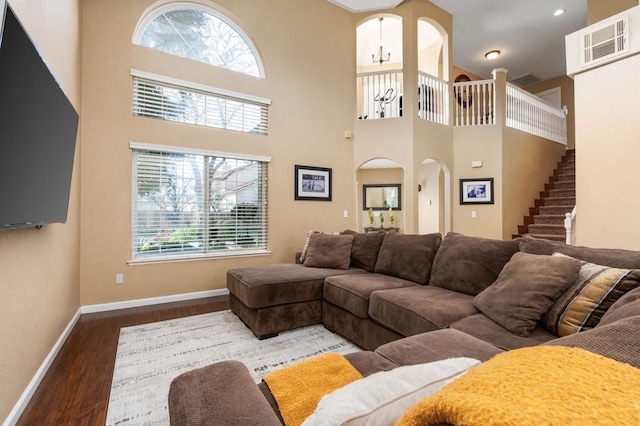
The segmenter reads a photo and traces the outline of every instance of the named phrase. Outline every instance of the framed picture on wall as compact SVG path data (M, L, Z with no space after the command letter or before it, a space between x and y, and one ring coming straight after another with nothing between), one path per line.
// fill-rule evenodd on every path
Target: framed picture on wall
M493 178L484 178L482 179L460 179L460 204L494 204Z
M295 165L295 200L330 201L332 198L332 169L328 168Z

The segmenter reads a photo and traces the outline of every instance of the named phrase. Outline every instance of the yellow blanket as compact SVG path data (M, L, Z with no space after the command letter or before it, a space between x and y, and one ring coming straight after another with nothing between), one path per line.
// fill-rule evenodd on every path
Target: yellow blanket
M483 425L563 425L640 425L640 370L626 364L579 349L555 346L540 346L505 352L472 369L455 381L410 408L396 424L402 426L433 425L466 426Z
M311 359L307 360L274 372L266 376L262 379L268 386L277 403L286 426L300 425L307 417L313 413L319 401L323 396L356 380L363 377L342 355L335 353L330 353Z

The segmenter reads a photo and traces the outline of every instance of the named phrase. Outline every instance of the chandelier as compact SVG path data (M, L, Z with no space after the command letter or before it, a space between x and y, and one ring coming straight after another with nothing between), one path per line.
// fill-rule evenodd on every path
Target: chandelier
M373 63L378 63L381 65L385 62L390 61L390 57L391 53L388 48L385 54L384 47L384 42L382 36L382 25L383 17L379 17L378 19L380 27L379 32L379 38L378 49L377 53L372 49L371 55Z

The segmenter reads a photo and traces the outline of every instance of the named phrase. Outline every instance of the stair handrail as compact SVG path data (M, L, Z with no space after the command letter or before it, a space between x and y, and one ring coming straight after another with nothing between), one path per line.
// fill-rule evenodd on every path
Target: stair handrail
M576 206L574 206L571 212L565 214L564 225L566 232L566 244L574 245L575 241L575 233L574 228L576 212Z

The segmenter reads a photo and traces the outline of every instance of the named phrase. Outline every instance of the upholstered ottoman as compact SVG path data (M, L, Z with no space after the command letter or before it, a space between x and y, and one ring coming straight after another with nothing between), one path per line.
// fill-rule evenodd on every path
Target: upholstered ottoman
M299 264L274 264L230 269L227 273L227 287L230 293L230 308L252 331L260 339L276 336L279 332L313 324L321 323L323 284L325 278L336 275L368 273L362 269L354 268L345 270L339 269L310 267Z

